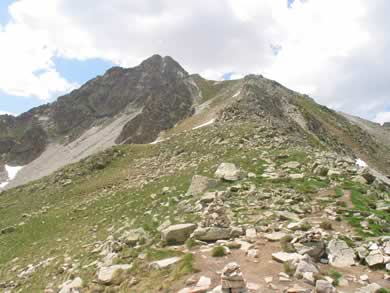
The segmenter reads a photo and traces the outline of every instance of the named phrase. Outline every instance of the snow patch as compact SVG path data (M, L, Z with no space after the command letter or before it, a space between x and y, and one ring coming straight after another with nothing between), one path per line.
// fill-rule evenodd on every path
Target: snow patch
M193 130L207 126L215 122L215 119L211 119L211 120L205 123L200 125L193 128L191 129Z
M355 160L357 161L355 162L357 166L362 167L366 167L368 166L366 162L359 158Z
M241 92L240 90L234 94L233 97L237 97Z
M154 141L155 142L148 143L152 145L155 144L165 141L159 137Z
M5 186L9 184L9 182L15 178L17 174L24 166L13 166L5 165L5 169L8 175L8 177L7 181L0 183L0 188L4 188Z

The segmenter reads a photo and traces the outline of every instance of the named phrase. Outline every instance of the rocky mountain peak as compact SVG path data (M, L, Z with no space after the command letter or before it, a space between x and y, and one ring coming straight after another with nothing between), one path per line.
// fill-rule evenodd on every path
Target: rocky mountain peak
M158 73L169 75L173 75L173 77L177 77L182 78L188 76L188 72L184 70L180 64L171 57L169 56L162 57L161 55L155 54L142 62L140 65L141 68L147 72Z

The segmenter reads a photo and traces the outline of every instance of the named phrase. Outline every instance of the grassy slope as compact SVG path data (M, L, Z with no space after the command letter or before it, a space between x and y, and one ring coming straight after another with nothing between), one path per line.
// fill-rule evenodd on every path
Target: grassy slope
M322 106L316 103L311 99L303 96L297 96L295 101L306 119L309 123L310 130L317 135L320 139L328 144L341 149L339 150L348 148L353 151L353 153L385 173L390 173L390 166L388 163L390 160L390 147L377 142L369 135L357 126L350 123L346 118L334 111L324 106Z

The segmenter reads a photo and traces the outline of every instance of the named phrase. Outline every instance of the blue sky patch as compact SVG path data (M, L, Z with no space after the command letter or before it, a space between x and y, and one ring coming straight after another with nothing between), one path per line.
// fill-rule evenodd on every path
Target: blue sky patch
M16 0L1 0L0 3L0 25L4 25L8 23L10 19L10 16L8 12L8 7L11 3L15 1Z
M53 60L57 71L67 80L71 82L75 82L81 85L90 80L94 78L98 75L101 75L105 73L105 71L115 65L112 62L101 59L89 59L85 60L67 59L58 57L54 57Z
M37 98L31 97L24 97L8 95L2 91L0 91L0 110L3 111L15 114L19 114L29 110L34 107L36 107L40 105L45 103L45 102Z

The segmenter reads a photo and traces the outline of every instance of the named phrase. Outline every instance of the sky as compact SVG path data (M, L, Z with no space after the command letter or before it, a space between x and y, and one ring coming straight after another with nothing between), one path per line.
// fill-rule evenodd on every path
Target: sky
M240 78L250 73L259 74L279 82L292 89L311 96L318 102L329 107L381 123L390 120L390 18L386 16L390 8L390 0L364 0L190 0L115 0L107 1L85 0L0 0L0 113L19 114L33 107L53 101L58 97L69 92L113 66L133 67L155 53L174 57L189 73L199 73L207 78L218 80Z

